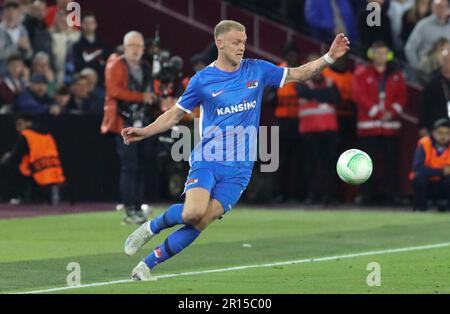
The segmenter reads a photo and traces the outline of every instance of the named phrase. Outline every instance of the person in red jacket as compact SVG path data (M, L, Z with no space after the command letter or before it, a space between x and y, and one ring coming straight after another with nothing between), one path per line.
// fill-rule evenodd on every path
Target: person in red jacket
M144 196L146 179L156 167L156 140L146 140L130 146L124 144L120 132L122 128L131 126L140 127L154 120L153 105L156 99L152 91L153 83L150 68L146 63L141 60L144 50L144 37L139 33L134 31L126 34L124 38L124 55L112 55L108 61L105 72L106 96L103 121L101 127L102 134L115 134L116 148L121 164L120 189L121 198L126 210L125 223L143 223L146 219L141 209L144 204Z
M388 62L390 52L388 46L382 42L375 42L371 47L368 54L372 58L372 63L365 67L356 68L353 84L353 97L356 104L358 113L357 132L361 148L377 160L375 171L382 170L382 178L384 190L383 199L392 204L396 195L397 159L399 142L398 138L401 127L400 117L407 100L407 90L405 80L402 74L398 71ZM374 180L380 175L376 173L367 183L361 186L358 201L363 204L367 204L373 201Z
M327 205L331 203L335 200L336 185L335 174L334 170L337 152L338 134L338 126L336 105L340 102L340 94L338 89L331 78L325 77L321 74L318 74L310 80L300 84L298 87L299 102L298 113L299 121L298 128L302 142L304 162L303 179L307 182L305 203L309 204L317 202ZM312 54L308 57L308 61L315 60L318 56ZM319 194L316 183L320 183L322 189ZM316 182L315 178L320 178L320 182ZM321 194L321 199L317 198Z

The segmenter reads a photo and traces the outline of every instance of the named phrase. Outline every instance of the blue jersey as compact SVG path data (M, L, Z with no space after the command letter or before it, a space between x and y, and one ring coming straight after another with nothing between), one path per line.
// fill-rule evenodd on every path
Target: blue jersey
M226 72L219 69L212 64L196 74L190 81L186 90L177 102L177 106L190 114L195 107L200 106L200 133L201 139L192 152L190 158L191 165L197 162L216 162L223 165L251 169L256 158L257 140L262 98L265 87L282 87L288 70L265 61L254 59L243 59L239 68L233 72Z

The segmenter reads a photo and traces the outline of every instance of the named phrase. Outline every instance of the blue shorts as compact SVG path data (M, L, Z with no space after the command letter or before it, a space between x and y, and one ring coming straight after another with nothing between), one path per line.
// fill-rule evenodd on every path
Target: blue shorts
M185 188L183 194L188 190L192 188L204 188L210 193L210 197L220 202L224 209L225 213L232 209L237 202L250 181L252 170L247 168L238 168L227 166L212 162L205 162L201 163L194 163L190 170L185 184Z

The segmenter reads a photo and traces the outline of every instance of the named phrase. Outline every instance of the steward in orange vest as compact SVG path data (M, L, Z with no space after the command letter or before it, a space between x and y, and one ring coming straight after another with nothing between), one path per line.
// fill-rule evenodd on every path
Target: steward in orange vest
M434 194L438 194L440 198L444 198L445 202L438 203L439 210L444 211L450 209L450 119L441 119L435 122L433 129L432 136L425 136L419 140L413 163L413 169L409 177L413 181L414 193L414 208L417 210L426 210L428 204L429 192L435 189Z
M57 147L54 139L51 134L43 134L31 129L27 129L21 132L21 134L26 139L28 146L28 154L24 155L19 168L23 176L31 176L39 186L45 186L55 184L61 184L65 182L65 179Z
M275 111L275 116L280 119L287 119L292 118L297 120L299 103L298 100L297 87L298 83L293 82L285 84L282 88L277 89L277 103ZM284 62L278 65L281 67L288 67L288 63Z
M1 167L0 189L4 198L15 198L24 196L24 191L30 184L44 187L46 186L65 183L65 178L61 164L57 147L54 139L51 134L33 125L30 117L25 115L21 115L16 118L16 129L20 134L18 141L13 149L2 158ZM2 181L6 181L4 185Z
M276 124L279 128L279 137L280 141L279 146L280 166L277 175L277 190L276 192L278 201L285 201L298 199L299 193L302 189L303 182L298 180L301 170L301 162L299 162L301 147L300 137L298 131L298 115L299 101L297 91L298 84L294 82L286 84L280 88L273 92L276 96L275 112ZM300 55L295 43L287 42L283 49L285 61L278 65L282 67L296 67L300 65Z

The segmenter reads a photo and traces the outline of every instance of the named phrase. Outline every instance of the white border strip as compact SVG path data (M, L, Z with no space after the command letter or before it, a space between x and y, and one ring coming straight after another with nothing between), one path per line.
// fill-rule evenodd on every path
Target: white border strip
M278 266L307 263L329 261L333 260L354 258L358 257L376 255L397 253L414 251L448 247L450 246L450 242L445 242L443 243L435 244L401 248L372 251L357 253L342 255L331 256L327 257L311 258L272 263L251 265L247 265L223 268L189 272L170 274L165 274L154 277L158 279L182 276L199 275L203 274L224 272L257 268L264 268ZM120 280L105 282L101 282L69 287L61 287L38 290L19 292L11 293L14 294L34 294L63 291L66 290L93 287L112 285L124 283L130 283L134 280L129 279L125 280Z

